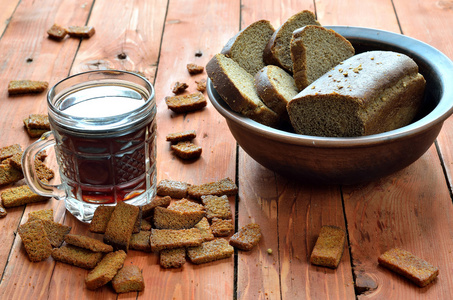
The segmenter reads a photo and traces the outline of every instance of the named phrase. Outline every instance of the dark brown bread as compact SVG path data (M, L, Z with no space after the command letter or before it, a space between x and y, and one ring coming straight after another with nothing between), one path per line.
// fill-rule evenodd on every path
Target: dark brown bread
M327 29L321 26L309 25L295 30L292 37L290 47L292 63L293 63L293 74L296 85L299 91L303 90L306 87L338 64L354 55L355 51L351 43L342 36L331 29Z
M67 34L68 32L69 36L77 38L89 38L95 34L95 28L91 26L69 26L67 29Z
M263 55L264 49L275 30L268 20L260 20L251 24L242 30L229 40L222 50L221 53L234 60L244 69L253 76L266 65L263 60Z
M114 278L118 271L123 265L127 255L123 250L119 250L119 251L107 253L97 265L94 269L89 272L85 279L85 283L88 289L93 290L98 288L104 285L110 281Z
M67 30L63 27L57 24L53 24L52 27L47 30L47 31L49 38L59 41L63 39L67 34Z
M154 209L159 206L162 207L167 207L171 202L171 197L169 196L165 196L163 197L155 197L151 202L147 204L142 207L142 218L147 218L153 215Z
M230 196L232 195L236 195L238 191L238 187L231 179L227 177L220 180L199 185L192 185L188 187L188 195L193 198L197 199L201 199L202 196L211 195L219 196L226 195Z
M183 198L187 196L187 191L190 184L189 184L185 182L165 179L159 182L156 189L157 195L162 196L169 196L172 198L176 198L178 199Z
M172 210L167 208L161 207L156 207L154 210L154 216L153 218L154 226L159 229L186 229L191 228L201 220L205 215L205 211L182 211Z
M279 120L278 115L263 103L256 91L254 85L254 77L237 64L235 61L222 54L217 54L209 61L206 67L207 73L218 93L222 98L230 107L234 111L243 115L255 121L268 126L276 126Z
M22 185L24 186L19 186L6 189L1 193L1 197L3 201L3 206L7 208L11 207L15 207L31 203L46 201L50 198L46 197L33 193L27 185Z
M375 134L399 128L408 124L413 120L419 109L424 94L425 80L422 75L418 73L418 67L415 62L406 55L389 51L370 51L353 56L337 66L314 82L290 101L287 107L292 126L297 133L315 136L342 137L351 137Z
M255 223L251 223L242 227L231 237L229 241L230 245L236 248L243 250L249 251L258 244L261 238L261 233L260 226Z
M408 251L403 249L398 248L394 248L380 255L378 259L379 264L405 277L419 286L423 287L429 284L437 277L439 273L439 269L426 261L414 255Z
M202 245L195 247L189 247L187 250L187 254L192 263L197 264L207 263L213 261L222 259L230 257L234 254L234 248L227 243L229 242L222 238L219 238L214 240L202 243Z
M234 224L232 219L222 219L214 217L212 220L211 228L212 232L215 237L223 237L231 235L234 231Z
M52 251L52 257L57 261L76 266L81 268L88 269L93 269L100 261L105 253L99 252L93 252L89 250L81 248L71 245L64 245L59 248L54 248Z
M264 60L267 65L276 65L292 73L292 62L290 54L290 43L293 31L307 25L320 25L315 16L311 11L305 10L292 16L276 30L270 39L263 53Z
M189 74L193 75L202 73L204 71L204 67L199 65L197 65L193 63L190 63L186 66L189 73Z
M206 217L210 220L214 218L227 219L232 219L232 214L231 209L228 198L226 195L221 196L207 195L201 197L202 202L205 207L206 211Z
M97 207L94 213L89 229L91 232L98 233L105 233L106 228L108 223L115 208L114 206L106 206L102 205Z
M197 246L201 245L203 240L200 231L196 228L192 228L188 229L177 230L165 229L152 229L150 239L151 247L152 251L159 251L167 249L171 249L185 247Z
M64 239L64 241L68 244L76 246L82 248L90 250L94 252L102 252L106 253L111 252L113 251L113 247L104 243L99 240L87 236L72 234L67 234Z
M147 252L151 251L150 241L150 237L151 233L149 229L149 231L141 231L137 233L132 234L131 239L129 244L129 248L135 250Z
M138 266L132 265L127 265L120 269L112 280L112 285L116 293L139 292L144 290L145 286L142 271Z
M174 154L182 159L188 160L191 159L195 159L200 157L202 153L202 147L195 144L190 141L181 141L176 144L172 145L171 146L171 150L172 148Z
M125 252L127 252L132 233L134 229L139 212L139 208L136 206L128 204L124 202L119 202L115 207L107 226L104 236L104 242L107 244L112 245L115 250L122 250Z
M165 101L169 109L170 109L176 113L185 113L194 111L199 110L205 107L207 103L205 96L200 92L194 93L168 97L165 98Z
M186 131L171 133L166 136L166 141L173 143L176 143L182 141L189 141L193 140L196 136L196 131L194 130L186 130Z
M52 247L50 242L44 229L43 222L40 220L33 220L25 223L19 226L18 234L21 238L26 251L28 255L30 261L35 262L46 260L50 256L52 251Z
M281 68L273 65L268 65L255 74L255 88L262 101L271 109L277 113L282 122L289 122L289 118L286 107L288 103L293 97L297 95L298 91L293 77Z
M338 264L340 263L344 248L346 237L345 231L337 226L322 226L321 230L311 255L310 258L310 262L313 264L327 267L332 268L337 268Z
M43 81L25 80L13 80L9 82L8 89L8 94L11 95L21 94L34 93L40 93L48 89L48 82Z
M49 239L53 247L60 247L63 242L66 235L70 232L71 228L71 227L66 225L55 222L51 220L48 220L42 219L43 225Z
M169 249L160 251L160 258L159 262L162 267L165 268L180 268L185 264L186 260L186 249L184 248L177 248L173 249Z

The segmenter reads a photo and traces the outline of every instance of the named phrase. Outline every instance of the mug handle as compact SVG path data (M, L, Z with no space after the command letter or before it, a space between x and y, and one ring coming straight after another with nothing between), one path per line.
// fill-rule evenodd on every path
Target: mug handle
M66 194L64 190L63 184L57 185L52 185L42 182L38 177L35 167L35 159L37 154L41 151L56 144L55 139L53 133L50 131L45 133L36 141L25 149L21 160L23 173L27 184L33 192L42 196L49 197L53 197L58 200L66 199Z

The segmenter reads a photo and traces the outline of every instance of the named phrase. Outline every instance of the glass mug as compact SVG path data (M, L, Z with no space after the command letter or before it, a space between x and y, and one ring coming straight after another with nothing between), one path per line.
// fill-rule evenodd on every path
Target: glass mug
M47 97L48 112L51 129L26 149L22 158L23 171L27 183L35 193L64 201L68 211L83 222L90 222L97 205L114 205L121 200L134 205L144 205L154 198L156 191L156 107L153 85L141 76L130 72L111 70L101 70L76 74L61 81L49 90ZM41 151L54 146L61 180L59 184L53 185L39 180L34 167L35 156Z

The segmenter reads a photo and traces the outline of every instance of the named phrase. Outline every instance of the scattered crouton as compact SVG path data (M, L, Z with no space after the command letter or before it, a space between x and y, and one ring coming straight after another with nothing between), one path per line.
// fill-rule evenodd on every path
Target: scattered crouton
M166 137L166 141L173 143L175 143L183 141L189 141L193 140L196 136L196 131L194 130L186 130L188 131L177 132L168 134Z
M95 34L95 28L91 26L69 26L67 30L67 34L68 33L70 37L81 38L89 38Z
M67 32L66 28L63 27L57 24L53 24L47 31L49 38L53 39L54 40L60 41L66 36L68 32Z
M321 230L311 255L310 258L310 262L313 264L327 267L336 269L340 262L344 248L346 236L344 230L336 226L322 226Z
M46 260L51 255L52 249L51 243L47 236L42 220L34 220L36 221L26 222L20 226L18 232L21 238L26 251L28 255L30 261L35 262Z
M8 89L8 94L11 95L23 94L32 93L40 93L46 91L48 87L48 82L43 81L25 80L13 80L9 82Z
M85 283L88 289L94 290L106 284L112 280L119 270L123 265L127 255L123 250L117 250L119 251L107 253L97 265L94 269L89 272L85 279Z
M234 248L228 244L228 241L222 238L202 243L200 246L194 247L189 247L187 250L187 254L192 263L197 264L207 263L213 261L222 259L227 258L232 256L234 252Z
M171 145L171 149L172 149L174 154L182 159L186 160L195 159L200 157L202 153L202 147L195 144L189 141L182 141L174 145Z
M200 196L211 195L220 196L225 195L229 196L232 195L236 195L238 191L238 188L234 182L229 178L225 178L218 181L199 185L192 185L188 187L188 195L193 198L198 199L202 198Z
M176 82L173 87L172 90L173 93L177 95L178 95L184 92L188 87L188 85L186 83L182 82Z
M260 226L255 223L251 223L242 227L230 238L229 243L234 247L243 250L249 251L258 244L261 238L261 233Z
M198 92L194 93L169 97L165 97L165 101L169 109L170 109L176 113L183 113L195 111L203 108L208 104L205 97L202 93Z
M117 273L112 280L112 285L116 293L139 292L144 290L145 286L142 271L138 266L132 265L127 265L120 269Z
M189 63L188 65L187 63L187 69L189 73L189 74L193 75L202 73L204 71L204 67L199 65L197 65L193 63Z

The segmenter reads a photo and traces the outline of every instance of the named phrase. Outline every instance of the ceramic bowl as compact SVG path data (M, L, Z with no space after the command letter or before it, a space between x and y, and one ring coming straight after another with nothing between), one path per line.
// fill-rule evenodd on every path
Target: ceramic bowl
M302 135L265 126L235 112L222 100L209 79L207 87L209 99L218 112L224 117L232 134L241 148L260 164L284 176L288 176L297 180L323 184L353 184L375 180L407 167L423 155L433 143L441 130L443 123L453 112L453 62L439 51L427 44L412 38L395 33L367 28L344 26L328 26L350 41L358 53L371 50L387 50L403 53L415 60L419 67L419 72L426 78L426 88L421 113L415 121L404 127L383 133L360 137L343 138Z

